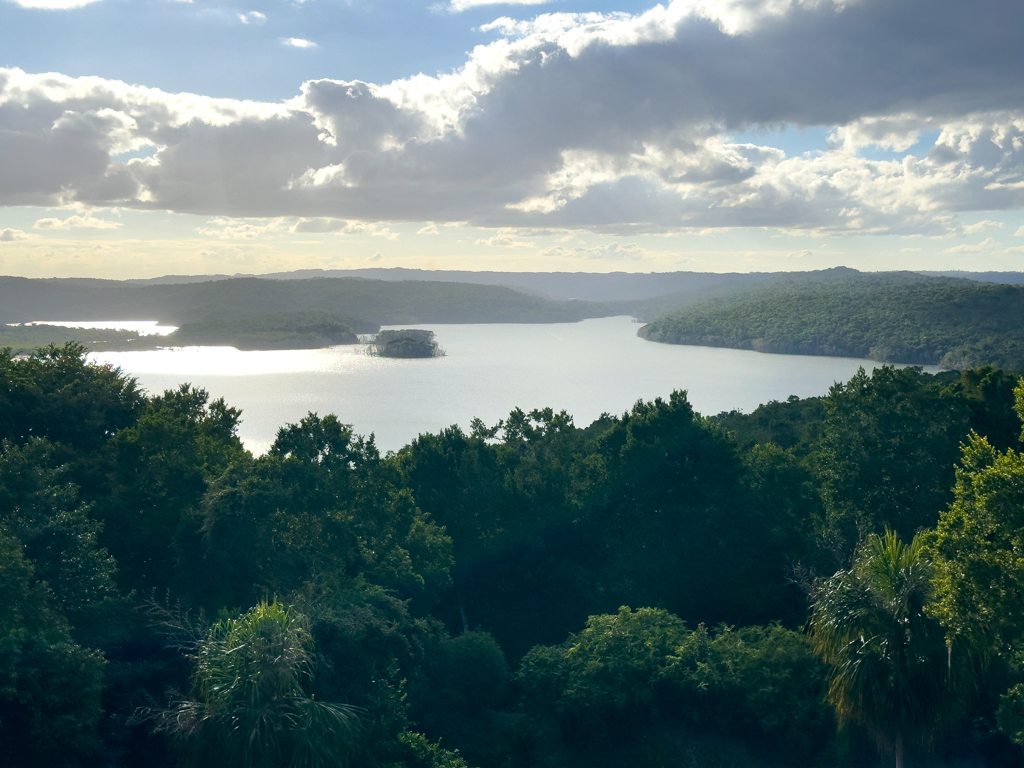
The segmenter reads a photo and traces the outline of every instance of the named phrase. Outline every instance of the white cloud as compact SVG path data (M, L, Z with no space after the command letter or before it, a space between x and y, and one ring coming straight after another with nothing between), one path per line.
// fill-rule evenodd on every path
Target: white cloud
M61 219L52 217L39 219L33 225L33 229L52 230L64 230L76 228L111 229L122 228L122 223L92 217L88 212L85 216L73 215L65 219Z
M258 238L271 233L279 232L285 229L284 221L277 219L258 221L246 221L220 217L212 219L206 226L195 228L199 234L215 237L225 240L249 240Z
M351 221L326 217L319 218L301 218L292 226L290 231L296 233L331 233L348 235L361 234L383 237L390 240L395 240L399 238L399 234L378 223L371 223L360 221Z
M416 231L418 235L431 235L438 234L438 229L435 223L431 222Z
M973 224L963 226L963 232L968 235L979 233L989 229L1003 229L1005 225L1001 222L989 220L984 220Z
M367 261L372 262L376 262L380 261L383 257L380 252L376 252L373 256L368 258Z
M456 13L464 11L468 9L481 6L502 4L503 5L529 5L527 6L542 5L552 1L550 0L452 0L446 8L451 12Z
M318 43L301 38L291 37L282 40L282 43L287 46L304 49L316 48Z
M386 226L356 231L365 222L463 222L496 230L590 231L617 235L764 226L805 233L965 234L959 215L1024 208L1024 48L1012 44L1014 30L1024 26L1024 4L1004 0L979 5L966 15L957 0L857 0L674 0L639 14L543 14L526 22L503 18L486 27L503 37L473 50L461 68L438 76L417 75L383 84L311 79L286 103L261 103L175 94L103 79L0 70L0 155L9 161L0 180L0 204L119 206L179 211L243 222L204 226L218 237L250 236L275 217L297 232L331 232L396 237ZM829 129L830 149L792 157L778 147L728 137L784 125ZM156 147L155 155L118 162L115 158L145 147ZM1002 41L1006 55L993 62L989 52Z
M602 246L566 248L562 246L556 246L544 249L540 252L542 256L550 256L562 258L571 258L597 260L635 261L643 259L648 251L633 243L622 244L614 243Z
M535 246L528 242L515 240L509 233L499 233L485 239L476 239L475 245L483 245L495 247L516 248L531 248Z
M251 12L238 14L238 17L242 24L246 24L261 25L265 23L267 18L263 13L256 11L249 11Z
M1015 237L1024 237L1024 226L1022 226L1016 230L1014 234Z
M942 250L944 253L956 254L961 253L974 253L990 251L997 249L1001 244L992 238L988 238L980 243L974 244L963 244Z
M80 8L100 0L10 0L22 8L30 9L53 10L67 10Z
M30 239L31 236L23 231L8 228L0 230L0 242L10 242Z

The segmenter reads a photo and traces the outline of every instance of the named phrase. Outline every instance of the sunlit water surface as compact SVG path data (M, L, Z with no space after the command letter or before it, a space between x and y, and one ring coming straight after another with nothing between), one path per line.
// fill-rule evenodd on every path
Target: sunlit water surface
M177 329L174 325L160 325L158 321L37 321L27 325L50 325L90 329L112 329L134 331L142 336L153 335L165 336Z
M120 367L153 394L187 381L244 410L239 434L247 447L260 453L268 448L281 425L297 421L310 411L335 414L361 434L374 433L379 447L394 451L422 433L457 424L466 428L475 416L492 425L517 406L527 410L548 406L571 413L578 425L586 425L605 412L622 413L639 399L667 398L674 389L686 389L696 410L708 415L731 409L751 410L761 403L794 395L804 397L824 394L834 382L847 380L862 366L871 371L878 364L862 359L764 354L748 351L651 343L635 336L639 326L626 316L563 324L417 325L434 331L447 356L441 358L408 360L369 357L362 345L298 351L242 351L220 347L196 347L149 351L94 353L91 359Z

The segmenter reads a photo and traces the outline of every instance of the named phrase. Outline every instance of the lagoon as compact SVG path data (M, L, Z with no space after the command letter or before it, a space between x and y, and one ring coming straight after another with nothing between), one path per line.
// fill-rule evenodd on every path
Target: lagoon
M547 407L568 411L582 427L606 412L617 414L629 409L638 399L666 398L675 389L685 389L696 410L706 415L734 409L749 411L768 400L823 395L834 382L848 380L861 366L870 371L881 364L863 359L765 354L751 351L651 343L635 336L639 326L626 316L555 324L420 325L435 333L447 356L425 360L371 357L363 344L315 350L240 351L222 347L194 347L145 351L92 353L89 359L118 366L153 394L187 381L243 410L240 436L248 449L262 453L272 444L278 427L301 419L308 412L333 413L364 436L373 433L381 450L397 450L420 434L459 423L465 430L475 416L492 425L516 407L526 410Z

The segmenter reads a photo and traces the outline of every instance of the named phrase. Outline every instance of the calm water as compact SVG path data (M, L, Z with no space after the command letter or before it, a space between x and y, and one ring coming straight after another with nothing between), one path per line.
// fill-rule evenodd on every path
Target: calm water
M686 389L695 408L706 415L733 409L749 411L768 400L823 395L836 380L848 380L861 365L870 370L877 364L859 359L764 354L737 350L656 344L635 337L639 326L626 317L589 320L573 324L421 325L434 331L447 357L423 360L403 360L369 357L360 345L319 350L242 352L229 348L210 347L93 354L94 360L119 366L152 393L189 381L244 411L239 435L250 450L265 451L281 425L298 420L308 412L334 413L362 434L375 433L380 448L395 451L422 432L434 432L455 422L466 428L474 416L492 425L517 406L527 410L548 406L571 413L578 425L588 424L603 412L622 413L637 400L668 396L673 389Z

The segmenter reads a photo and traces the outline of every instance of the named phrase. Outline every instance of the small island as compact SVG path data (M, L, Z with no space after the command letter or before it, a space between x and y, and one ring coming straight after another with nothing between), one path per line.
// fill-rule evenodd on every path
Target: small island
M369 353L376 356L398 358L428 358L445 356L445 351L439 347L435 339L435 335L432 331L417 329L403 329L399 330L385 330L378 332L369 346Z

